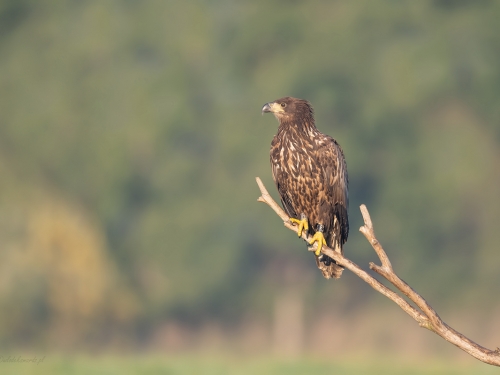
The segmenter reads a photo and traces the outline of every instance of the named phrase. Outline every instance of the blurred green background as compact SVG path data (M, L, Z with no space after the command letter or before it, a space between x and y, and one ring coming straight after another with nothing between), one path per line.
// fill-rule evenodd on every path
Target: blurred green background
M500 346L500 254L497 247L500 242L500 2L484 0L361 1L68 1L0 0L0 348L3 353L160 353L168 356L216 353L233 358L264 355L273 358L404 358L452 358L472 364L474 360L420 327L395 306L347 271L339 281L324 281L305 245L283 227L277 215L256 200L259 194L254 178L259 175L276 198L267 154L278 124L272 116L260 116L263 103L288 95L307 99L314 105L318 128L337 139L344 148L350 179L350 235L345 254L363 267L376 256L357 229L362 224L358 206L364 202L370 210L377 234L400 276L421 293L450 325L488 347Z

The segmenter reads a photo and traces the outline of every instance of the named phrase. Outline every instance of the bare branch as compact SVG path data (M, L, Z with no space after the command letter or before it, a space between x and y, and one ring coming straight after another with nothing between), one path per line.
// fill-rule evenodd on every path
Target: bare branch
M366 282L373 288L394 302L423 327L432 331L482 362L500 367L500 348L493 350L488 349L474 342L455 330L444 322L426 300L395 274L390 261L383 248L375 236L373 225L368 211L365 205L361 205L360 209L364 220L365 225L360 228L360 232L364 235L375 251L381 262L381 267L371 262L369 266L372 270L386 279L396 287L398 291L411 300L418 308L411 305L401 296L388 288L354 263L329 247L323 246L322 252L333 259L339 264L348 269ZM297 233L297 227L292 224L289 217L270 195L258 176L256 179L262 195L257 200L267 204L279 215L287 228ZM302 238L307 241L307 234L303 233Z

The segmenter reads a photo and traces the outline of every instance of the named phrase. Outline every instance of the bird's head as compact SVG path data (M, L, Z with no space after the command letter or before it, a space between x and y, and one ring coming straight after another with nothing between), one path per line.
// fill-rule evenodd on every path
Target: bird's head
M262 108L262 113L273 113L280 123L287 122L299 119L308 120L313 120L313 111L312 107L308 101L291 97L284 97L271 102L266 103Z

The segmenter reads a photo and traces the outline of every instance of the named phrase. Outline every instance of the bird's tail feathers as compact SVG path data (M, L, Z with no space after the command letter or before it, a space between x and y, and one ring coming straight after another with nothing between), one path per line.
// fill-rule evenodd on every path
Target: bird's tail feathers
M316 258L316 263L318 267L322 273L325 278L328 279L332 278L339 279L343 272L344 268L336 263L333 259L323 254ZM342 246L335 241L334 242L331 247L333 250L338 252L342 254Z

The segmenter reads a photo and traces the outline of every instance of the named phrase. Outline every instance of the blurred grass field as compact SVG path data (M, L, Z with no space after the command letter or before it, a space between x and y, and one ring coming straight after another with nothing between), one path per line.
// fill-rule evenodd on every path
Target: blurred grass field
M498 368L479 363L473 363L450 362L430 360L413 360L365 358L354 358L337 360L317 359L283 360L267 358L244 358L246 359L202 356L200 357L194 356L165 357L157 356L105 356L101 357L79 356L70 357L60 356L47 356L39 365L28 363L0 363L0 372L7 374L24 374L78 375L82 374L109 375L117 374L124 375L130 374L215 375L249 375L260 374L265 375L334 374L338 375L349 374L367 374L374 375L409 374L455 375L468 374L498 374Z

